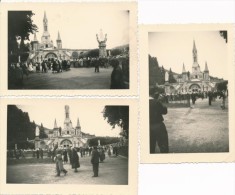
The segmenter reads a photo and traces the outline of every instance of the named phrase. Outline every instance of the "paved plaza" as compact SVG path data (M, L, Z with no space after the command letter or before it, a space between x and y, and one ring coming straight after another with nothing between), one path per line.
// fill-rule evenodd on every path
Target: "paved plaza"
M92 177L93 173L92 169L92 165L90 161L91 157L86 157L80 158L80 163L81 167L79 168L77 173L74 172L70 164L65 164L64 167L68 172L66 176L62 173L60 177L55 177L56 173L55 168L55 163L17 163L7 166L7 183L14 183L37 184L88 184L95 185L93 184L104 185L128 185L128 159L122 156L114 157L115 156L110 157L106 156L105 162L99 164L99 177Z
M35 73L37 72L30 73L28 77L24 74L23 89L110 89L110 82L112 70L114 68L110 67L108 68L100 68L100 72L99 73L95 73L93 68L72 68L68 71L67 71L60 73L52 73L52 71L50 71L46 73Z
M213 101L211 106L208 105L208 99L198 99L195 104L194 108L168 108L168 114L164 115L165 123L168 133L169 143L169 147L170 153L188 153L221 152L229 152L228 119L228 103L226 99L226 109L222 110L220 107L222 99L217 98L216 101Z

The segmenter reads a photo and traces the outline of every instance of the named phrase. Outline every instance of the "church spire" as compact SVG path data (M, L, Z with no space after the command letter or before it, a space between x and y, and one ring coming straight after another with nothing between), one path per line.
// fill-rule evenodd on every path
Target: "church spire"
M197 60L197 51L195 41L194 39L193 44L193 52L192 50L193 54L193 62L195 63L199 62Z
M58 34L57 41L61 41L61 39L59 31L58 30Z
M77 127L80 128L81 127L80 124L79 117L77 120Z
M43 20L44 32L47 32L48 30L48 22L45 10L44 12L44 16Z
M54 129L58 129L57 123L55 118L54 125Z
M45 22L49 21L47 20L46 11L44 11L44 12L44 16L43 21Z
M186 72L184 62L183 65L182 73L185 73Z
M193 44L193 51L197 51L195 41L194 39Z
M204 72L209 72L208 65L207 67L207 62L205 62L205 68Z

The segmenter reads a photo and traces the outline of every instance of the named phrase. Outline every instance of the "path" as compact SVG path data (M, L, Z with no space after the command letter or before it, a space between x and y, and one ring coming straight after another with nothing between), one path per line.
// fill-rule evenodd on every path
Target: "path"
M99 177L94 178L93 176L92 166L90 162L90 157L86 157L80 158L81 167L79 168L77 173L74 172L69 164L64 165L64 167L68 172L66 176L62 173L60 177L55 177L56 174L55 169L55 164L44 164L40 163L30 164L23 164L7 165L7 183L15 183L38 184L89 184L94 185L92 184L109 185L128 185L128 159L123 157L110 157L106 156L105 162L100 163L99 172Z
M93 68L71 68L71 70L65 72L59 73L53 73L50 71L47 73L33 73L29 74L28 79L24 74L24 84L23 88L26 89L109 89L110 87L110 80L111 76L112 68L100 68L100 72L99 73L95 73Z
M228 126L228 109L223 110L220 108L221 100L219 99L212 103L212 107L208 105L208 99L203 99L205 100L197 99L196 103L194 108L168 108L168 114L164 116L165 124L167 128L169 140L169 146L170 152L180 153L219 152L228 152L229 147ZM228 108L228 105L225 106Z

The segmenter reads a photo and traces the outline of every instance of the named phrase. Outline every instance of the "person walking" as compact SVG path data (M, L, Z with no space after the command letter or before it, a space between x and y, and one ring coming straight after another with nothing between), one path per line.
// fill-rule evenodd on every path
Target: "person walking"
M163 121L164 121L163 114L167 114L167 107L165 107L162 103L160 99L160 94L158 93L156 93L153 95L154 99L150 99L149 106L151 107L149 108L150 114L150 154L156 153L155 148L157 143L161 153L167 153L169 152L168 139L168 134L166 128L166 127Z
M57 150L57 153L54 159L56 164L56 169L57 175L55 176L60 176L61 171L65 173L63 174L66 175L67 174L67 170L64 169L63 164L61 152L61 150Z
M72 163L72 169L74 169L74 172L78 172L77 168L81 167L80 166L78 153L77 155L77 150L78 149L74 148L72 150L72 157L71 155Z
M66 163L67 165L68 159L67 152L66 148L63 152L63 157L64 165Z
M91 162L93 166L93 173L94 173L93 177L98 177L99 167L99 157L100 159L99 155L100 156L96 146L95 146L92 152Z

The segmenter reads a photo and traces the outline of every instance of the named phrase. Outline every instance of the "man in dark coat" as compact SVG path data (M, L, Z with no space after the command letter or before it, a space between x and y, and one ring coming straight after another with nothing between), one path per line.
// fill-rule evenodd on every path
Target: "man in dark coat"
M94 174L93 177L98 177L99 164L99 160L100 156L98 150L97 152L97 147L94 147L94 150L92 152L91 162L93 166L93 170Z
M72 163L72 169L74 169L74 172L78 172L77 168L81 167L80 166L78 153L77 155L77 150L78 149L74 148L72 150L72 157L71 155Z
M111 74L111 82L110 89L125 89L124 79L123 77L123 73L119 65L119 61L117 59L113 59L111 62L112 67L113 65L113 70Z
M149 102L150 126L150 154L157 153L155 152L156 142L157 142L159 148L161 153L167 153L169 152L168 139L168 134L164 123L163 122L164 120L162 115L165 114L167 114L167 107L164 106L161 102L159 93L155 93L154 95L154 99L151 99Z
M209 105L210 107L212 102L213 96L213 95L211 91L209 91L208 96L209 101Z
M39 159L39 149L37 149L36 152L37 159Z
M95 72L99 72L100 60L101 59L96 59L98 58L94 59Z

